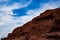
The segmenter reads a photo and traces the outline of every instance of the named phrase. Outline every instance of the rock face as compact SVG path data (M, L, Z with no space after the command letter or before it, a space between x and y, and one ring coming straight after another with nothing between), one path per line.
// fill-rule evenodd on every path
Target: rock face
M0 39L3 40L60 40L60 8L56 8L58 9L47 10L43 13L41 13L41 14L30 21L22 26L17 28L13 30L13 32L8 34L8 37Z

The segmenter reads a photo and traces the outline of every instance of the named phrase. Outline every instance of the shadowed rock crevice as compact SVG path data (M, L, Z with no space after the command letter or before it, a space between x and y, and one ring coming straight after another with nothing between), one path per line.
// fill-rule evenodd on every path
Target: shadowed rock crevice
M55 26L49 31L52 32L60 32L60 27L59 29L56 25L56 28Z
M60 39L60 36L56 35L50 35L46 38L56 39Z
M58 25L60 25L60 20L56 20L55 23Z

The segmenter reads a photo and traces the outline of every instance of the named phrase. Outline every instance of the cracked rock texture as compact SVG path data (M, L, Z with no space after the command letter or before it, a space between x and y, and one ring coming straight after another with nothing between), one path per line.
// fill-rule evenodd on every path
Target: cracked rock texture
M43 13L42 13L38 16L33 19L27 23L20 27L15 28L12 33L10 33L9 32L8 37L3 38L0 40L60 40L60 8L58 8L56 9L47 10Z

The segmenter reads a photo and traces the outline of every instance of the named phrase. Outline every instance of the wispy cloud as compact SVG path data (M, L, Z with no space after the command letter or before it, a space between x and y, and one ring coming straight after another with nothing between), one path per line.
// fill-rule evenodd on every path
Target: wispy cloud
M25 7L29 5L31 1L25 4L20 3L16 2L15 2L12 4L7 6L7 3L3 5L0 6L0 38L5 37L3 36L7 36L7 34L13 30L16 26L20 26L20 23L22 26L21 20L23 20L23 17L19 18L16 18L11 15L14 15L12 10L15 9L21 8ZM4 0L5 1L7 0ZM2 0L1 0L1 1L2 1Z

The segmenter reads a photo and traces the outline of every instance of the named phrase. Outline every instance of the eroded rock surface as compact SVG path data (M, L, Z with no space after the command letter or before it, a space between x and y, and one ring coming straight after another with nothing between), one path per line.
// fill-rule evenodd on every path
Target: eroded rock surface
M40 14L40 15L33 19L29 22L20 27L17 28L13 30L13 32L8 34L8 37L0 39L3 40L60 40L60 8L56 8L58 9L47 10L43 13Z

